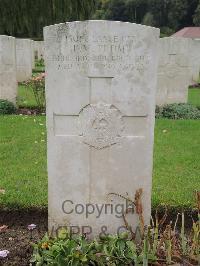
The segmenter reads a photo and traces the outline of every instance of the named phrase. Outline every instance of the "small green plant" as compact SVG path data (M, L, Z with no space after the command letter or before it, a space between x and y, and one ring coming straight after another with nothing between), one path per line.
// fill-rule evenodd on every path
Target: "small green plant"
M72 235L66 228L62 228L57 232L56 237L51 237L46 234L42 240L38 244L34 244L34 251L31 261L32 265L41 266L46 265L63 266L67 265L82 266L86 265L107 266L114 266L153 265L172 265L178 263L186 265L199 265L200 261L200 237L200 214L198 215L199 219L197 222L193 222L193 227L190 234L186 234L184 228L184 216L182 213L182 223L180 235L177 232L176 226L178 221L179 213L173 227L171 222L166 225L167 211L159 221L157 214L155 220L152 218L151 226L144 226L143 217L143 209L141 203L142 190L140 189L136 192L134 204L136 211L139 217L139 236L130 229L125 218L126 210L124 216L125 226L128 230L116 235L99 234L99 240L87 240L85 236ZM197 191L198 213L200 213L200 193ZM112 192L111 194L125 199L125 197ZM128 197L127 201L132 201Z
M160 107L156 106L156 118L160 118L177 119L200 119L200 110L196 107L190 104L180 103L178 104L174 103L176 104L171 104L165 105Z
M38 109L41 111L44 111L45 109L46 104L45 99L45 74L43 73L40 74L34 77L28 81L27 80L26 85L30 87L32 89Z
M1 99L0 100L0 114L12 114L16 113L16 109L15 105L11 102L7 100Z
M44 64L44 60L42 57L40 60L36 60L35 66L38 67L44 67L45 65Z
M41 73L45 71L45 66L44 59L42 58L40 59L35 61L35 67L33 71L33 73Z
M138 258L136 247L132 241L128 240L126 235L116 236L107 236L103 237L98 241L94 240L92 241L88 241L84 238L80 236L71 238L67 232L66 233L64 238L61 233L53 240L46 235L38 244L34 246L34 253L31 262L34 265L56 265L60 266L71 265L124 265L131 265L131 262L142 263L141 258Z

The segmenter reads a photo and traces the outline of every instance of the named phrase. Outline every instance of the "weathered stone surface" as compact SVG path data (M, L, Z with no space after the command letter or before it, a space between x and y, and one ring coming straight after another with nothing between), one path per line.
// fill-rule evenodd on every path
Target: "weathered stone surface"
M32 69L35 69L35 47L34 40L31 40L31 44L32 54Z
M47 109L48 147L49 206L49 228L63 226L91 226L94 235L101 231L102 227L106 226L107 232L116 233L118 228L124 225L122 217L123 208L125 212L125 200L108 193L116 193L134 199L136 190L142 188L143 192L144 215L145 223L149 223L151 208L151 194L152 162L154 131L155 94L157 70L157 57L159 30L154 28L129 23L105 21L87 21L61 24L46 27L44 31L45 43ZM129 218L134 228L138 225L138 218L136 214L132 214ZM86 208L95 213L86 215ZM72 214L67 214L72 208ZM99 214L99 208L103 213Z
M200 75L200 40L194 40L196 39L190 41L189 57L190 57L191 72L190 77L191 78L190 83L191 85L199 81Z
M38 60L44 59L44 41L35 41L34 44L35 54L35 58Z
M159 42L159 49L160 53L159 57L158 78L157 90L156 95L156 104L161 105L173 103L183 103L187 102L188 92L188 88L190 81L190 60L189 56L190 42L192 40L185 38L180 38L168 37L166 38L161 38Z
M122 115L119 110L109 104L100 103L96 104L91 104L87 106L82 109L79 116L80 128L80 136L83 136L83 141L90 146L92 146L97 149L101 149L112 145L118 143L118 138L122 134L123 130L123 124Z
M16 53L17 71L17 81L20 82L26 81L31 78L32 74L32 45L31 43L32 41L28 39L16 39Z
M0 35L0 99L5 99L10 101L14 103L16 103L17 91L16 68L16 63L15 42L15 38L7 36L4 36Z

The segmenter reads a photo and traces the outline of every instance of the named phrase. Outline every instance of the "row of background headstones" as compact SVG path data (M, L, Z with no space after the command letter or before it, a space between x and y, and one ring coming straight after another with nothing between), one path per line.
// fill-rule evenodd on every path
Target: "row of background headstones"
M18 82L23 82L29 80L32 76L32 72L35 67L36 60L41 60L44 56L44 41L35 41L28 39L19 39L12 37L2 35L4 36L0 36L0 99L5 99L10 101L16 104L17 94L17 88Z
M162 105L172 103L183 103L187 102L188 92L188 86L198 81L199 80L200 64L200 40L194 40L186 38L171 37L161 38L159 44L159 57L158 80L156 99L156 105ZM35 41L27 39L17 39L13 37L5 36L0 36L0 98L9 100L16 103L17 93L17 82L24 82L31 78L33 69L35 68L35 59L39 60L44 57L44 41Z

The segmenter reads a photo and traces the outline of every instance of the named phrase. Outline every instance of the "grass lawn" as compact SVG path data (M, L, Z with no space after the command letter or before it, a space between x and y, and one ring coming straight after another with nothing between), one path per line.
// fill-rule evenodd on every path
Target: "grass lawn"
M5 189L5 194L0 193L0 205L11 207L18 207L43 206L47 205L47 184L46 161L46 142L45 117L41 116L34 117L32 116L13 116L0 116L0 189Z
M17 103L20 108L24 108L22 107L29 108L37 108L37 103L36 103L34 95L31 87L21 84L18 87L18 96ZM36 66L36 67L33 71L33 76L37 76L38 75L42 72L44 72L44 66Z
M200 191L200 120L170 120L160 119L156 121L155 134L154 159L153 189L152 202L154 206L161 204L169 204L172 206L185 206L190 207L194 202L194 196L193 192L198 189Z
M5 194L0 193L0 204L9 207L20 207L47 206L47 183L46 160L46 143L45 120L45 116L0 116L0 189L5 189ZM200 144L199 140L200 132L200 121L184 120L175 121L169 120L156 120L155 139L154 171L152 200L153 206L164 204L175 206L184 206L189 207L194 205L193 196L193 191L200 187Z
M18 106L23 108L23 107L27 108L25 107L30 108L35 108L37 107L37 103L36 103L32 89L29 87L28 87L25 85L20 84L18 87L18 95L19 95L17 100Z
M196 88L194 89L189 89L188 98L188 102L196 106L200 106L200 88Z
M33 69L33 74L37 74L43 72L45 72L45 67L43 66L36 66L34 70Z

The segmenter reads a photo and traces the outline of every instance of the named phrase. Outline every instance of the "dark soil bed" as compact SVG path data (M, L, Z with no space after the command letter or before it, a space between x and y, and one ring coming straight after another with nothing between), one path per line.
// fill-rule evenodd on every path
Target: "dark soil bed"
M22 115L45 115L44 111L39 110L41 109L33 108L18 108L17 110L17 114Z
M36 242L43 237L47 229L47 210L31 210L27 211L0 211L0 226L5 225L9 227L4 230L0 231L0 250L7 250L10 252L7 258L0 258L0 266L15 266L13 265L20 266L25 266L30 265L29 261L33 250L31 243ZM31 236L31 232L27 229L27 225L34 224L38 226L32 233L32 238Z
M42 238L47 231L48 223L48 216L47 209L34 209L30 210L10 210L0 210L0 228L4 225L8 226L8 228L0 231L0 250L7 250L10 252L7 258L0 258L0 266L26 266L30 265L29 261L31 257L33 249L32 247L32 243L35 243ZM191 214L196 221L197 217L197 212L188 211L185 212L186 221L185 226L187 228L191 228L192 223ZM175 221L177 213L175 210L168 210L168 217L166 222ZM33 224L37 225L36 229L31 233L27 228L29 224ZM160 209L159 218L163 216L165 211ZM153 211L153 216L155 215L155 211ZM178 224L179 229L181 224Z

